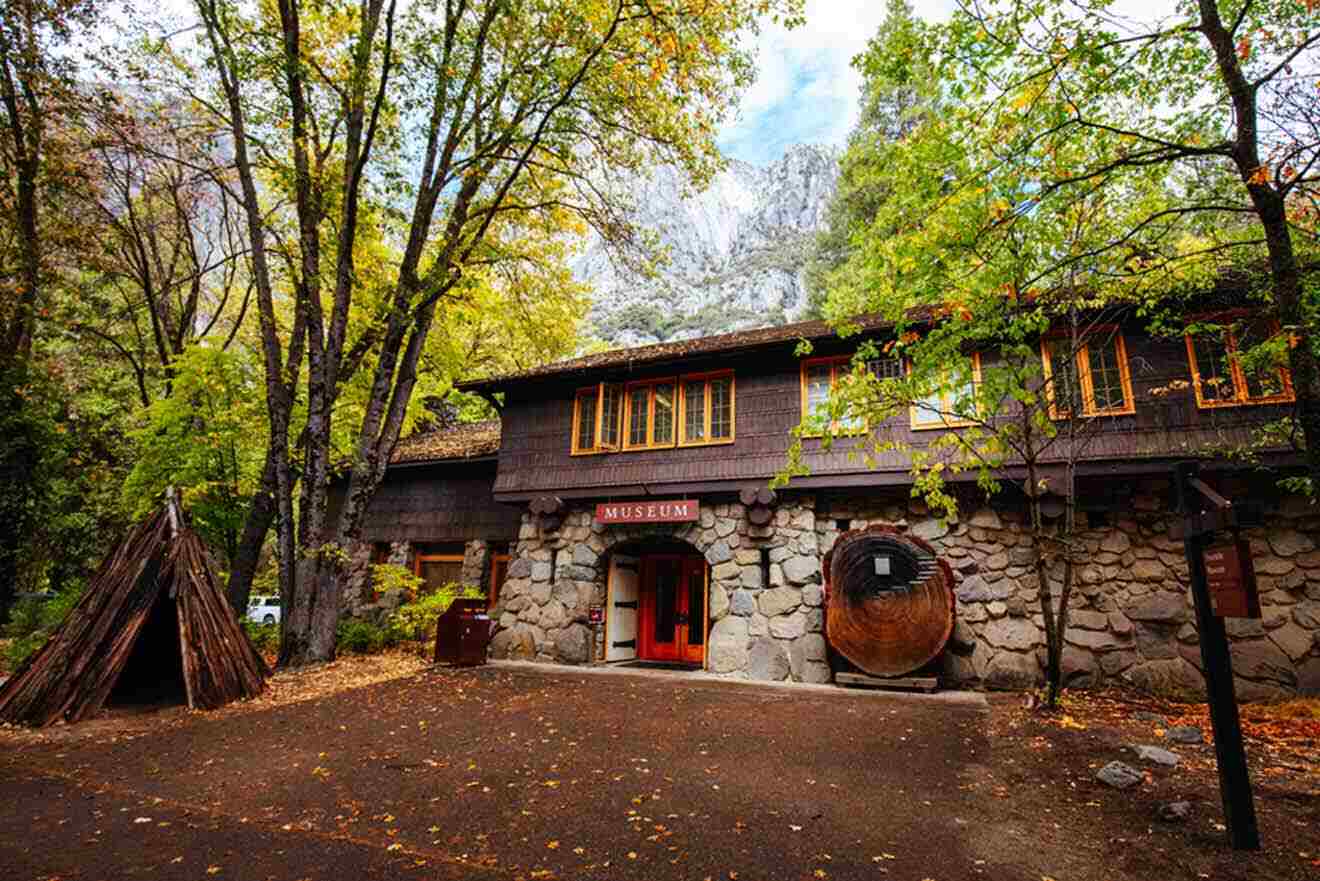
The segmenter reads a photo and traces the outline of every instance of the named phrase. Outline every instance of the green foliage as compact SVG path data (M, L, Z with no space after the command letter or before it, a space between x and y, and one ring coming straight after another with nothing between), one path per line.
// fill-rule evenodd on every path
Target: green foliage
M27 598L17 603L11 608L9 620L3 628L3 635L10 640L6 646L4 660L9 670L13 670L43 645L54 631L65 619L82 596L85 588L81 585L76 585L57 594L54 598L47 600Z
M251 642L258 651L264 653L273 653L278 651L280 643L280 625L275 623L267 624L244 619L243 626Z
M373 564L370 568L370 576L373 590L378 594L382 594L392 590L401 590L411 597L419 594L425 582L406 567L394 564Z
M341 650L356 654L373 654L395 646L400 640L399 633L392 627L380 627L370 622L353 618L341 620L337 628L337 645Z
M837 189L827 208L824 227L814 238L804 274L808 295L808 317L823 317L830 287L830 275L845 263L854 247L853 238L871 225L882 205L902 182L885 175L889 152L896 143L908 135L937 108L939 81L929 62L923 43L928 27L914 15L907 0L888 0L887 14L878 31L852 63L863 76L860 115L841 160Z
M177 487L194 526L211 545L233 555L250 500L261 475L265 450L265 410L262 379L257 368L241 353L204 344L192 346L175 360L171 395L154 400L141 416L141 425L131 435L139 453L123 488L125 501L139 518L156 507L167 486Z
M391 616L390 625L400 634L408 638L426 641L434 638L436 622L440 615L444 613L456 598L479 598L483 595L480 589L474 586L455 583L448 583L402 606Z

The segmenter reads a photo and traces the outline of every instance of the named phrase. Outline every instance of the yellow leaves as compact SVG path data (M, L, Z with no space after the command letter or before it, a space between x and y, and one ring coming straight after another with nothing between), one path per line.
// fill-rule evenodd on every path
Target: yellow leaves
M546 843L546 848L550 850L557 850L560 846L559 840L551 840Z
M1249 60L1252 47L1250 34L1243 36L1237 45L1237 53L1240 60L1244 62Z
M1253 185L1263 185L1267 183L1269 178L1270 170L1268 164L1257 167L1247 178L1247 183Z
M218 865L211 865L206 869L207 875L215 875L221 872L221 867Z

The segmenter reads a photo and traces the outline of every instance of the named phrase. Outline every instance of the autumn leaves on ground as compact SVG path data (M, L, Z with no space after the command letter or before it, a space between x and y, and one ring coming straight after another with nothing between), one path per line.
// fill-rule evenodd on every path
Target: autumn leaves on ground
M1071 693L1059 715L1040 715L1014 694L961 700L514 668L440 669L403 654L343 661L299 673L279 673L263 698L207 714L171 709L132 713L117 709L92 722L42 731L0 729L0 801L22 807L0 815L0 862L13 878L451 878L936 879L1304 879L1320 871L1320 779L1316 767L1320 706L1311 701L1245 711L1265 852L1235 855L1224 846L1211 746L1174 744L1164 738L1171 725L1209 726L1200 709L1107 693ZM1122 793L1095 781L1096 770L1114 759L1140 767L1145 781ZM1177 768L1141 763L1127 746L1158 744L1180 754ZM1157 820L1161 804L1189 801L1190 813L1181 823Z

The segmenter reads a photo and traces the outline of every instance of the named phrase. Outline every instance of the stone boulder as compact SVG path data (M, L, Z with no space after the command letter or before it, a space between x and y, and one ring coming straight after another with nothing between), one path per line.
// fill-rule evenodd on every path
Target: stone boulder
M758 604L761 613L770 618L790 612L799 607L802 602L802 593L799 589L788 587L777 587L761 592Z
M708 649L708 661L711 671L718 673L731 673L745 670L748 663L748 623L746 618L734 616L727 616L715 624L710 633Z
M1286 685L1296 684L1296 673L1291 660L1278 646L1266 639L1254 639L1256 640L1232 642L1230 646L1233 670L1236 675L1251 679L1271 680Z
M1111 787L1122 790L1130 788L1139 784L1144 780L1144 775L1134 768L1122 762L1112 761L1100 769L1096 775L1097 780Z
M1124 609L1126 615L1130 620L1166 624L1181 624L1187 617L1187 609L1183 595L1165 591L1155 594Z
M536 653L535 641L531 631L523 627L517 627L499 631L492 640L489 647L490 657L505 659L532 659Z
M1034 655L1022 654L1011 652L999 652L991 658L984 675L984 683L987 688L1003 690L1024 690L1036 686L1039 680L1039 669Z
M1002 618L989 622L982 631L983 638L992 646L1015 651L1025 651L1034 648L1041 640L1040 632L1032 621L1025 619Z
M555 633L553 640L556 651L560 660L567 663L579 664L588 662L591 658L591 633L585 625L575 623Z
M757 680L782 681L790 675L791 669L789 652L783 643L771 638L760 638L754 642L748 654L747 671L749 678Z

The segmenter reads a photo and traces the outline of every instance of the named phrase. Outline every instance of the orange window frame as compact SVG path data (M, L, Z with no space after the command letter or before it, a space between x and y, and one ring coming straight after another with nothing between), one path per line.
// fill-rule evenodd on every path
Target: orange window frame
M677 377L662 378L629 383L624 387L623 398L623 428L621 434L621 448L625 451L638 451L656 449L668 449L676 446L679 433L678 423L679 407L678 399L681 394L681 380ZM658 443L654 441L655 421L655 388L666 384L673 388L674 398L671 404L672 431L670 441ZM633 391L643 388L648 389L647 420L647 441L643 444L631 444L632 410L631 402Z
M733 370L723 370L704 373L690 374L679 377L676 387L676 393L678 397L676 438L678 447L690 447L732 444L736 437L736 384ZM729 379L730 433L728 437L710 438L711 418L711 399L710 388L712 380ZM704 382L703 405L704 405L703 424L706 437L700 440L690 441L686 439L687 417L687 404L686 385L692 382Z
M620 434L622 422L622 415L626 401L623 385L603 382L592 386L578 388L574 396L570 454L574 456L585 455L595 455L618 451L620 443L606 444L602 442L602 430L605 426L604 417L606 391L618 390L620 404L615 414L616 439L621 440ZM594 420L593 444L591 448L580 448L579 442L584 396L591 393L595 394L594 410L590 417Z
M1278 369L1283 391L1277 394L1254 398L1250 397L1245 373L1236 357L1238 344L1237 334L1229 323L1224 328L1226 350L1229 356L1229 367L1234 389L1234 397L1230 400L1206 400L1203 394L1201 376L1196 356L1193 334L1184 333L1185 343L1198 410L1280 403L1289 403L1295 400L1295 393L1291 381L1290 371L1285 366ZM1227 322L1249 315L1244 309L1225 313L1215 313L1193 316L1193 320L1223 320ZM1275 320L1271 320L1269 325L1272 333L1277 334L1281 325Z
M814 368L830 366L829 390L831 394L836 387L841 373L846 374L851 372L852 355L810 358L802 360L800 367L800 411L804 423L811 415L809 408L809 373ZM849 429L837 422L832 421L829 429L831 434L862 434L868 430L865 422L854 429ZM806 437L820 437L825 433L813 431L802 435Z
M1084 338L1073 357L1081 392L1083 416L1088 417L1119 415L1135 415L1135 402L1124 336L1116 325L1097 325L1091 333L1112 331L1125 405L1120 408L1096 408L1094 382L1089 361L1089 343ZM1041 339L1040 348L1050 416L1054 419L1069 418L1070 411L1057 409L1054 402L1052 367L1047 348L1049 340L1071 339L1061 334L1051 334Z
M491 554L488 580L487 603L487 609L493 609L497 603L502 583L496 577L502 563L507 578L507 572L511 557L508 552Z
M941 413L932 418L919 418L923 415L928 415L914 404L910 408L910 426L913 431L921 431L965 427L977 424L974 420L950 418ZM973 352L971 356L972 364L972 382L974 390L981 384L982 375L981 352ZM949 405L949 399L947 391L940 389L941 406L947 409ZM910 373L911 366L909 361L908 369Z
M442 562L463 564L465 558L465 554L418 554L414 556L413 569L413 573L417 578L422 578L422 567L424 563L433 563Z

